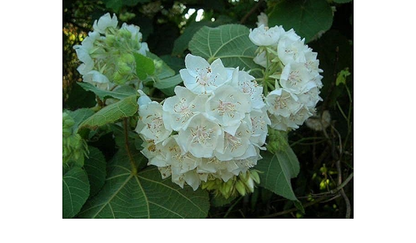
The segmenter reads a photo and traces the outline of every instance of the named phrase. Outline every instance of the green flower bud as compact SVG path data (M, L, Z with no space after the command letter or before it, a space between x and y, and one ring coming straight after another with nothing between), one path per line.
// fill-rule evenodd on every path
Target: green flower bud
M235 183L235 187L240 194L240 195L245 196L246 194L246 190L244 184L239 180Z
M256 170L252 170L251 172L250 170L250 177L258 184L260 184L260 178L258 172Z
M114 35L108 34L107 36L106 34L106 38L105 41L108 46L113 46L116 41L116 37Z
M124 62L120 62L119 60L118 67L118 72L123 75L123 74L126 75L131 73L132 71L132 69Z
M133 55L129 53L124 53L126 54L122 54L120 58L120 60L124 62L125 63L131 64L132 63L135 61L134 55Z

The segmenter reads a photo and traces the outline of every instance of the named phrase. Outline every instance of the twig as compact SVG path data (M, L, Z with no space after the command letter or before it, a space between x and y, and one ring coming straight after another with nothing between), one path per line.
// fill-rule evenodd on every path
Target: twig
M251 15L258 9L263 2L265 0L259 0L257 4L241 19L240 24L244 24L245 22L249 17Z

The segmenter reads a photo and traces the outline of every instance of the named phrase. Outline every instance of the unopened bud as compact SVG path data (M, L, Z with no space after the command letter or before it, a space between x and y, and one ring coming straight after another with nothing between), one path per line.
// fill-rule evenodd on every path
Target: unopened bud
M240 195L245 196L246 192L244 184L239 180L238 180L235 185L235 187L240 194Z

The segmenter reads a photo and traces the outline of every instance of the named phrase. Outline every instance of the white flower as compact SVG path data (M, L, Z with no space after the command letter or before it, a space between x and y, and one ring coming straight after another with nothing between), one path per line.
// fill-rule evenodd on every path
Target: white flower
M147 140L153 140L156 144L163 141L171 134L172 130L166 127L163 121L163 111L162 106L158 102L152 101L152 102L139 105L139 121L137 125L136 130L139 134L143 135Z
M280 83L283 88L295 94L299 94L300 93L308 90L316 86L316 83L312 81L314 77L312 73L307 69L303 63L291 63L286 65L283 70L280 79Z
M250 95L242 92L232 86L227 84L222 86L214 91L214 94L207 100L206 105L206 110L208 115L216 120L219 124L223 126L225 131L226 131L233 135L237 129L241 121L251 109Z
M215 151L215 156L220 160L225 161L240 157L244 155L248 148L250 144L250 138L252 133L251 130L245 122L243 121L237 130L234 135L224 132L224 147L222 152ZM250 155L252 156L256 154Z
M131 33L131 39L135 41L136 42L141 42L142 38L142 33L140 31L140 27L133 25L129 25L125 23L123 23L120 29L121 30L126 30Z
M184 152L190 152L193 156L201 158L208 158L213 156L213 153L217 148L222 149L223 145L223 137L224 135L222 130L218 124L212 121L207 118L202 114L198 114L192 118L186 130L179 131L178 142Z
M268 109L268 110L271 114L284 117L288 117L299 109L301 105L298 101L298 100L297 96L296 96L284 89L280 88L273 91L268 94L266 98L266 102Z
M99 33L104 34L106 33L106 29L110 27L115 28L116 28L118 23L117 17L114 13L112 18L110 15L110 13L107 13L101 17L100 18L97 22L97 20L94 21L93 27L94 31L98 31Z
M300 102L301 103L309 109L313 109L316 105L318 102L322 100L320 96L319 95L320 92L318 87L313 87L313 88L303 93L299 94L298 93L298 97Z
M163 115L164 123L169 127L176 131L181 129L185 129L191 120L192 117L199 113L205 111L200 109L204 109L207 97L205 96L198 96L189 90L185 88L180 86L176 86L174 90L176 95L172 97L166 99L163 105Z
M265 104L262 97L263 90L263 86L258 86L256 82L255 83L255 78L246 72L244 71L240 71L237 67L233 73L233 75L231 83L234 87L238 87L242 92L250 95L251 104L253 109L261 109Z
M308 50L308 48L304 43L304 39L301 40L299 36L291 29L282 36L278 43L278 47L277 50L279 58L282 62L285 66L286 65L293 62L305 62L306 60L305 54Z
M305 121L308 118L314 114L307 108L308 107L303 106L294 114L293 114L288 118L291 120L296 124L298 125L302 125Z
M254 29L250 29L249 39L256 45L259 46L270 46L275 45L278 43L280 36L284 33L284 29L280 26L276 26L271 28L265 27L264 25L260 25L260 26Z
M185 58L185 63L186 69L181 69L180 74L185 86L190 90L196 94L206 94L210 93L217 88L225 83L229 78L226 70L223 65L221 60L217 59L210 65L206 60L201 57L188 54Z
M267 124L268 125L272 124L271 123L266 111L266 107L265 107L261 110L252 110L250 114L251 125L252 133L252 137L251 135L250 140L254 146L260 147L265 143L268 132Z

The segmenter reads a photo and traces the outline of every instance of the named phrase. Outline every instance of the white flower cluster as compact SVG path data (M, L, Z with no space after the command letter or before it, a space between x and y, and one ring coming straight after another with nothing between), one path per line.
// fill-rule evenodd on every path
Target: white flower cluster
M137 80L135 59L133 53L139 53L146 56L146 51L149 51L147 43L142 42L142 36L139 26L123 24L121 28L117 28L118 22L116 15L111 16L108 12L93 23L93 31L82 41L81 45L74 45L79 60L83 63L77 69L82 76L84 82L88 82L103 90L109 90L116 85L121 85L127 82L131 82Z
M259 150L263 148L267 134L267 127L270 123L262 96L263 87L257 85L253 77L246 72L235 68L225 68L221 60L217 59L211 64L201 57L188 54L185 59L185 69L180 70L180 75L186 87L177 86L174 91L176 95L168 98L161 104L151 100L139 89L141 96L138 101L139 105L139 120L136 131L143 136L145 142L142 152L149 160L149 164L157 166L164 178L172 175L172 181L183 188L185 182L195 190L199 187L202 181L220 179L226 182L241 173L246 173L248 169L254 166L260 158Z
M265 68L267 76L265 82L269 81L273 82L274 89L266 95L266 99L267 109L270 115L271 123L272 128L284 131L297 128L304 123L306 119L313 115L317 102L321 100L319 96L320 90L322 86L319 64L317 57L317 53L313 52L295 32L293 29L286 31L280 26L276 26L271 28L265 27L264 22L259 20L260 26L250 31L249 37L252 42L259 47L254 61Z

